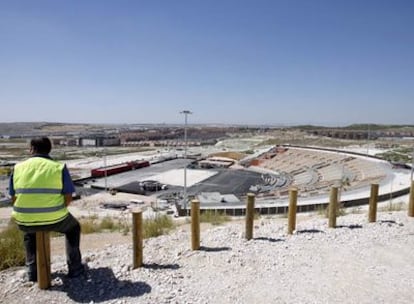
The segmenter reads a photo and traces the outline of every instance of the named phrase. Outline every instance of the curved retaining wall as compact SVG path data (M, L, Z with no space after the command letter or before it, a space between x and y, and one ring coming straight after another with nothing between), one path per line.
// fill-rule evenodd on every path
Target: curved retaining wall
M202 209L202 205L200 211L202 213L208 211L222 212L230 216L244 216L246 212L245 206L238 206L226 207ZM256 206L254 211L262 215L279 214L288 214L288 205L285 206L268 206L264 207ZM328 207L329 203L312 203L314 204L297 205L297 212L311 212L320 210ZM389 200L400 196L409 194L410 189L409 187L404 189L392 192L392 193L383 194L378 196L378 202ZM369 204L369 197L368 197L358 199L341 201L340 204L346 207L354 207ZM180 217L188 214L183 209L179 210L178 209Z

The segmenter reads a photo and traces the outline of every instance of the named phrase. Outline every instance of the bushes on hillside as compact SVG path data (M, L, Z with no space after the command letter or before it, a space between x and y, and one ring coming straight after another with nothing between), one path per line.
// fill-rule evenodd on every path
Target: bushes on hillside
M0 270L16 266L23 266L25 263L25 252L23 244L23 234L18 228L14 221L10 221L6 229L0 232Z

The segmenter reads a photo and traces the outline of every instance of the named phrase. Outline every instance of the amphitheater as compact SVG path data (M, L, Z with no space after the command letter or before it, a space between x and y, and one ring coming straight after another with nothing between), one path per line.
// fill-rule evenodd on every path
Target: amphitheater
M289 189L294 188L298 189L298 211L312 211L328 205L331 187L338 187L340 203L346 207L367 204L370 193L371 184L379 184L379 201L390 201L408 193L411 181L409 166L397 166L373 156L355 152L318 147L284 145L264 148L251 155L230 159L221 158L210 151L197 159L183 159L183 155L177 154L175 159L160 162L157 155L147 155L147 159L152 162L150 167L145 168L108 177L106 182L109 187L120 192L141 194L140 199L149 204L159 201L167 202L177 214L188 214L189 204L183 207L182 202L184 166L186 170L187 193L190 198L196 198L200 201L202 210L215 210L222 211L230 215L244 215L247 193L255 193L256 210L263 214L287 213ZM144 194L136 192L138 184L146 180L154 180L169 186L167 190ZM88 185L100 189L105 188L103 179L97 179ZM69 164L72 169L76 168L77 164ZM93 167L97 163L88 163ZM210 158L211 167L207 165ZM140 156L132 156L131 160ZM113 163L120 160L114 158Z
M282 147L277 149L272 149L257 160L257 167L268 170L269 174L277 177L270 180L277 185L276 190L268 194L278 197L284 195L289 187L293 186L306 196L323 194L327 189L333 186L341 187L345 186L348 190L352 190L364 187L373 183L379 183L385 179L390 172L391 166L388 162L357 157L343 152L332 152L321 150L289 147L291 148Z
M261 213L279 213L286 212L289 191L292 187L298 190L298 201L299 211L307 211L314 210L321 205L327 205L330 191L332 187L339 187L341 203L345 206L353 206L367 204L370 193L370 185L379 184L379 200L389 200L408 193L410 185L410 168L406 166L397 166L375 157L358 153L324 148L292 146L291 145L274 147L265 152L241 161L248 169L260 173L264 183L251 187L251 192L256 193L257 205Z

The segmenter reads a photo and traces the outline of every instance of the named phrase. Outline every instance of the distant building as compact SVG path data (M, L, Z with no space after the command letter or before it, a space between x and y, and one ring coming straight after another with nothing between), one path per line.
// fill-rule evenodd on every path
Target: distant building
M79 145L81 146L88 147L86 146L94 147L98 146L97 143L97 139L95 138L80 138L79 141Z
M239 204L241 203L239 199L233 194L222 194L219 192L201 192L201 193L197 195L197 199L203 207L217 207L224 206L227 204Z
M79 139L79 145L87 147L87 146L92 147L112 146L119 146L120 144L120 139L116 137L85 137Z
M221 157L212 157L205 160L199 161L199 166L202 168L227 168L233 165L234 164L234 160L229 158Z

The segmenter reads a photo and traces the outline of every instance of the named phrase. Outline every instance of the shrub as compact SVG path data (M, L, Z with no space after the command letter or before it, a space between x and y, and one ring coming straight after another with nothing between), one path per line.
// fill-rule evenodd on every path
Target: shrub
M347 213L346 209L342 203L338 203L336 207L336 217L345 216ZM318 207L318 212L319 214L324 216L325 218L329 218L329 204L327 207L323 207L323 206Z
M112 219L111 217L107 216L100 221L99 228L102 230L108 230L113 231L117 229L117 225L115 223Z
M328 215L329 208L323 205L317 205L316 210L316 211L319 216L326 217L327 219Z
M400 202L394 203L390 202L390 203L383 207L379 208L379 211L387 212L400 211L405 210L406 208L406 206L404 202Z
M95 216L91 216L89 217L80 219L81 228L81 232L84 234L97 233L105 231L120 231L125 235L131 230L130 223L125 220L127 219L119 219L118 221L114 221L111 217L107 216L100 220ZM165 234L175 227L175 226L170 216L164 215L156 215L155 217L146 219L143 222L143 234L144 238L154 237Z
M339 202L337 206L336 215L337 217L341 216L345 216L347 214L347 210L344 206L344 204L340 203Z
M219 225L230 220L229 216L228 216L223 212L218 212L211 210L206 210L200 214L200 222L210 223L213 225Z
M155 217L146 219L143 222L143 237L145 238L149 238L159 236L167 233L174 228L174 224L170 216L164 215L156 215Z
M93 217L87 217L89 218L84 218L80 219L81 231L83 234L87 234L94 233L101 231L100 227L99 226L97 218Z
M25 252L23 242L23 234L18 228L16 224L11 220L5 230L0 232L0 270L3 270L7 268L17 266L21 266L25 264Z
M119 231L121 231L123 235L127 235L128 233L131 229L131 223L126 217L122 217L118 219L118 223L117 223Z
M125 236L130 230L129 224L125 220L121 219L114 221L114 219L109 216L106 216L100 220L96 215L92 215L92 216L85 218L80 219L81 228L81 232L84 234L97 233L105 231L121 231Z

